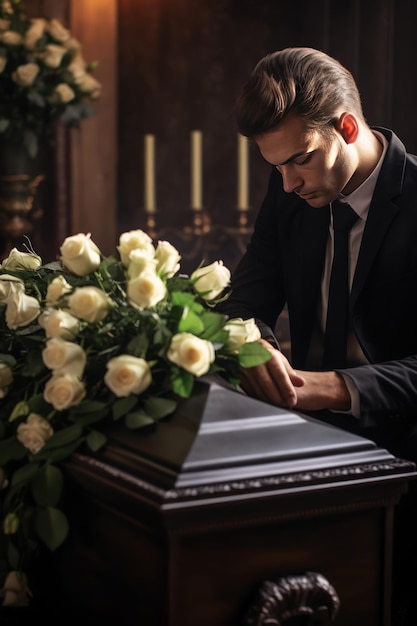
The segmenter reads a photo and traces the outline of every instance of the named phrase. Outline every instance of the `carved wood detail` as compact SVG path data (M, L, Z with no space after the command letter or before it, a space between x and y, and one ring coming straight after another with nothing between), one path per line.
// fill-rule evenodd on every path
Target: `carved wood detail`
M256 598L243 619L242 626L327 626L333 622L338 612L340 604L339 596L334 588L323 575L313 572L308 572L302 575L290 576L280 578L276 581L265 581L259 589Z

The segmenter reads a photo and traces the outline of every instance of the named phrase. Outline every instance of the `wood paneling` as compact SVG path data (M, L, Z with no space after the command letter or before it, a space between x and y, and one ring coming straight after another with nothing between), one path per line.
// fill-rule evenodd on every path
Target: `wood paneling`
M47 220L58 240L74 231L91 231L105 252L112 252L116 236L123 230L147 226L143 205L143 139L146 132L156 135L156 181L157 225L162 228L190 228L193 216L190 210L190 133L194 128L203 131L203 203L214 223L229 225L236 222L236 131L234 115L234 102L240 87L258 60L266 53L282 47L303 45L321 48L336 57L352 71L359 84L366 116L370 124L389 126L398 133L410 151L417 152L417 119L413 111L417 88L412 69L417 58L417 39L414 32L417 14L417 6L413 0L347 0L343 2L300 0L296 4L275 0L128 0L27 0L32 13L60 17L82 42L86 57L100 62L96 75L103 84L103 95L96 104L97 115L83 123L79 131L58 135L52 172L54 191L48 199ZM264 195L269 171L253 144L250 150L250 204L249 221L251 225ZM219 237L208 249L209 261L224 256L233 267L242 250L230 237ZM201 247L195 246L195 261L200 262ZM191 244L183 239L184 251Z
M116 235L116 208L117 126L116 84L117 76L117 4L116 0L70 0L70 22L72 32L83 44L84 57L89 61L98 60L99 64L95 76L102 84L102 94L95 104L97 115L83 122L78 132L72 133L71 169L72 179L72 201L71 228L73 232L91 232L94 240L105 254L115 254L114 248Z
M214 221L222 224L228 215L232 221L236 198L236 131L234 117L234 101L241 85L257 61L267 52L286 46L306 45L320 48L335 56L351 70L360 87L366 116L370 124L390 126L401 135L410 150L416 150L415 116L411 114L415 88L412 80L407 80L406 60L417 56L417 42L411 30L417 10L411 1L371 0L367 3L351 0L342 3L302 0L295 4L265 0L201 0L197 3L190 0L119 0L119 165L118 212L120 229L144 226L143 199L143 134L155 132L157 149L157 223L163 227L179 217L189 205L189 133L194 128L202 129L204 141L204 205ZM253 145L250 152L250 202L255 214L264 196L269 170ZM213 260L226 252L220 248L209 250Z

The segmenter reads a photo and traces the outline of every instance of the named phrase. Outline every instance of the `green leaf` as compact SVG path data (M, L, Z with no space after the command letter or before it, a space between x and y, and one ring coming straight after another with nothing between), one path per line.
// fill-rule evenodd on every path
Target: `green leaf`
M108 406L105 402L95 401L89 400L91 401L85 401L75 407L71 408L71 415L77 416L82 415L88 414L96 412L102 412L104 408L108 410Z
M48 463L44 463L33 477L31 481L31 486L32 494L37 504L41 506L56 506L61 497L63 486L63 476L61 470L57 467Z
M71 408L68 414L69 419L75 422L81 428L100 421L111 413L109 407L106 403L97 401L85 401L79 405Z
M178 405L177 401L167 398L155 397L151 397L144 401L144 407L147 414L151 416L155 419L161 419L173 413Z
M228 337L228 331L223 329L226 319L223 315L210 311L206 311L201 315L201 319L204 327L204 332L199 336L202 338L208 340L212 340L220 341L224 344Z
M125 424L127 428L132 429L137 429L145 427L151 425L155 424L155 420L151 417L140 412L134 412L128 414L125 419Z
M9 417L9 422L11 422L20 417L24 417L28 415L30 412L30 408L29 404L25 401L19 401L15 406L12 412Z
M193 389L194 383L194 376L184 370L179 370L179 373L173 378L172 382L172 386L173 390L177 395L181 397L186 398L190 397Z
M14 488L20 488L24 484L30 481L37 472L39 468L39 463L31 462L15 470L12 476L11 481L11 486Z
M96 452L100 450L107 442L107 437L102 433L98 431L94 430L87 435L86 442L92 452Z
M264 348L260 343L256 342L250 342L242 345L239 350L238 357L239 363L241 367L246 368L254 367L269 361L272 356L271 352Z
M195 295L191 293L187 292L173 291L171 294L171 300L173 305L179 306L183 308L187 307L192 308L195 302Z
M7 365L11 368L16 364L16 360L12 355L8 354L0 354L0 363L3 363Z
M38 535L42 542L52 551L56 550L65 540L68 534L69 527L67 518L62 511L52 507L38 508L35 517L35 527Z
M186 309L183 316L180 321L178 327L178 332L188 332L198 336L202 333L204 329L204 325L199 315L196 315L192 310Z
M26 363L23 372L25 376L35 377L39 375L42 371L46 371L46 369L42 358L42 354L40 350L39 350L29 352L26 358Z
M147 348L148 350L149 340L145 333L141 333L137 335L128 343L127 350L128 353L134 356L143 358L146 354Z
M138 399L136 395L132 394L127 397L118 399L114 403L112 407L112 412L113 420L116 421L123 417L128 413L137 405Z
M36 413L39 415L47 415L51 411L52 407L49 403L46 402L42 394L37 394L27 399L27 403L31 411Z
M55 432L47 441L44 447L41 452L66 445L72 443L76 440L82 435L83 431L82 426L75 424L71 426Z
M45 460L51 463L57 463L67 458L73 454L80 446L84 442L85 438L81 437L73 442L68 444L49 449L46 448L46 445L36 456L36 460Z

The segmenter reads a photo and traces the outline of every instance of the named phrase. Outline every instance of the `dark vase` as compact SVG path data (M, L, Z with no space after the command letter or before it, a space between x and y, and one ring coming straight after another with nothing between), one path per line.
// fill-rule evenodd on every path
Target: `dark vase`
M41 155L34 158L30 157L23 146L17 143L0 140L0 253L2 258L8 255L12 247L22 244L22 237L30 237L35 225L40 219L43 212L39 202L38 194L39 186L45 178L43 171L43 160Z

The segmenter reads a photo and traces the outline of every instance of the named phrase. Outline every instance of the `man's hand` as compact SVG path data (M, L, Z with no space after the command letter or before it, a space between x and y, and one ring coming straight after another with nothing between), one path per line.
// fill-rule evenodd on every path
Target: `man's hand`
M296 406L297 400L297 396L296 387L300 387L304 384L304 380L291 366L289 362L283 354L264 339L260 339L260 343L271 353L271 359L264 364L251 368L242 369L240 373L241 379L241 387L248 395L281 407L290 408Z
M336 411L349 411L351 403L350 396L342 376L335 372L319 372L301 371L293 369L287 358L264 339L260 339L262 345L271 352L271 360L259 366L241 370L241 387L249 395L274 405L284 408L297 408L301 410L313 410L328 409Z

